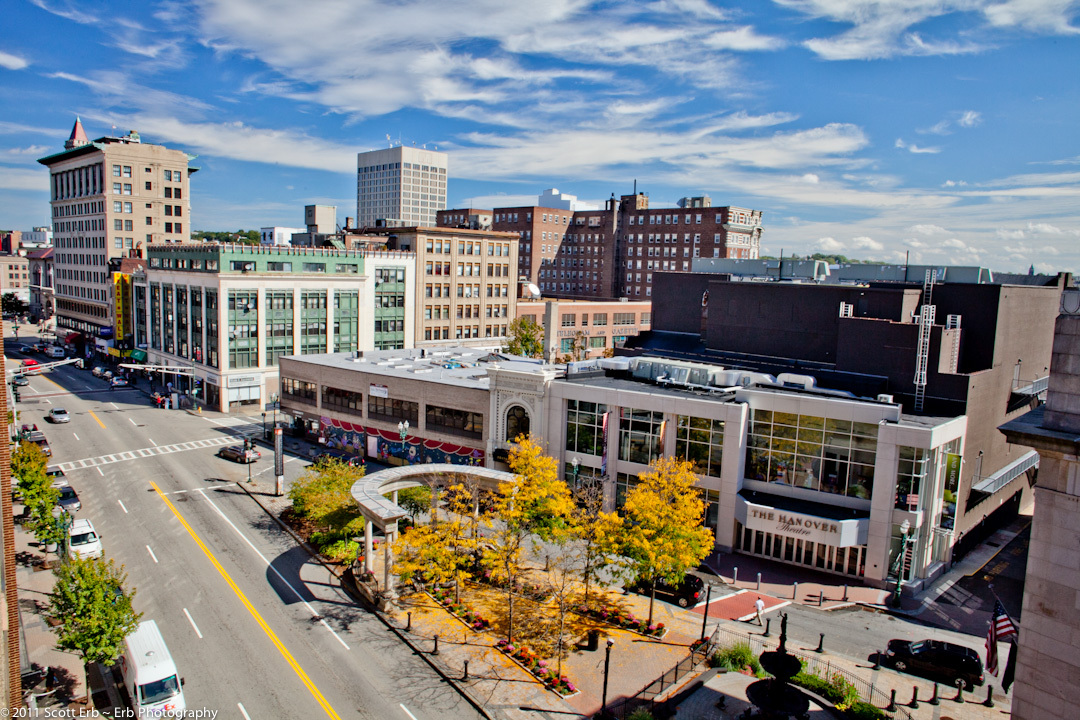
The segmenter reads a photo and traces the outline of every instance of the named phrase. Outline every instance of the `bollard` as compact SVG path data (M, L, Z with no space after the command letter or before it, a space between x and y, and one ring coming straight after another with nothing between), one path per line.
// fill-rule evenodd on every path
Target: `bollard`
M820 653L824 653L823 645L824 633L819 633L819 644L815 651L815 652Z
M939 701L938 694L939 690L938 685L935 681L933 688L933 694L930 700L928 701L930 705L935 706L939 705Z
M793 582L793 591L792 600L797 602L797 598L798 584L800 584L796 581L797 582Z
M466 659L464 662L464 667L463 680L469 680L469 672L468 667L470 662Z
M766 621L766 625L765 630L762 637L771 637L770 627L771 623L771 619L767 617Z
M738 568L736 565L733 569L733 580L732 582L733 586L737 586L738 578Z
M956 681L957 690L957 694L953 701L960 703L965 703L963 696L964 681L961 678Z
M918 695L918 687L913 685L913 694L911 702L909 703L909 707L914 708L919 708Z
M886 710L888 712L894 712L897 710L896 699L896 690L892 688L890 695L890 702Z
M885 652L876 652L875 655L874 664L872 668L873 671L877 671L881 669L881 660Z
M438 647L439 643L439 636L434 634L434 647L431 653L433 655L439 655L439 651Z
M993 708L995 705L993 701L993 687L988 685L987 690L987 696L986 700L983 704L989 708Z
M757 573L757 585L756 590L760 592L761 586L761 572Z
M848 601L848 585L846 584L842 587L844 587L843 601L846 602Z
M407 631L411 631L411 611L407 611L407 624L405 630Z

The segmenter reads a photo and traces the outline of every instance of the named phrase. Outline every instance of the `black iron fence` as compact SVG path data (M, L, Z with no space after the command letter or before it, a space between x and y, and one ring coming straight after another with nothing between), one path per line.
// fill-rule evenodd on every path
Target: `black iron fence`
M694 673L700 664L704 662L715 649L711 641L693 649L673 667L651 682L635 695L607 705L607 717L617 720L623 720L639 708L644 707L651 709L667 691L689 675Z

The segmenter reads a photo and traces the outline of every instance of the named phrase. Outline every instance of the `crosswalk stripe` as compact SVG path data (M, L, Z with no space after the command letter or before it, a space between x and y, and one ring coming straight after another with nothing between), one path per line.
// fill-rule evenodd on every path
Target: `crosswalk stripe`
M230 435L225 437L220 436L177 444L144 448L126 451L119 453L77 460L58 464L57 467L66 472L78 469L85 469L110 464L174 453L234 443L242 439L244 435Z

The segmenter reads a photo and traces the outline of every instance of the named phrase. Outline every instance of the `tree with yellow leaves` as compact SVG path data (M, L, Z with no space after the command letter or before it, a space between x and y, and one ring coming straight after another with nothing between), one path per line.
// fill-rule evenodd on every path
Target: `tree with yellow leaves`
M611 566L621 550L620 545L623 534L623 519L615 512L603 512L604 493L602 484L598 482L583 483L573 494L576 502L572 518L577 571L584 588L584 603L588 605L590 589L593 584L602 584L602 571Z
M705 504L695 486L697 476L693 473L692 464L682 459L666 457L655 460L650 469L639 476L640 482L628 492L623 510L626 520L626 530L624 534L624 552L631 562L638 578L651 586L648 623L652 625L656 583L661 580L673 585L681 584L688 570L695 567L713 550L714 534L702 524Z
M507 639L513 641L514 617L514 591L522 572L523 556L526 541L531 538L556 542L569 531L574 505L568 486L559 478L556 459L544 455L542 447L530 437L519 436L509 458L510 469L515 475L513 480L501 483L496 497L492 523L493 532L486 539L488 544L484 552L484 560L492 568L494 579L505 584L507 591Z
M402 534L395 545L394 552L398 559L395 565L401 580L407 583L419 577L424 583L437 586L453 581L455 602L460 602L461 585L472 576L472 554L478 544L476 538L470 531L473 508L473 495L463 482L449 486L446 491L446 519L440 522L413 528Z

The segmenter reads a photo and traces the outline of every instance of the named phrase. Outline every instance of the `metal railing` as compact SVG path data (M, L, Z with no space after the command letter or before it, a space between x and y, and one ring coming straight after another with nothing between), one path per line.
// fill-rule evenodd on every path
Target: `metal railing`
M826 679L838 675L855 687L859 699L881 708L889 706L891 699L890 694L877 687L873 680L869 681L833 664L831 660L818 656L797 651L787 650L788 654L793 655L804 663L804 672ZM767 650L774 650L778 642L767 642L760 634L735 632L721 627L717 627L710 641L714 649L724 649L740 644L749 645L755 657ZM900 720L912 720L911 714L900 706L893 713L893 717Z
M673 667L651 682L636 694L607 705L607 717L623 720L640 707L651 708L657 703L657 699L682 679L695 672L696 668L709 657L715 648L710 641L690 651L688 655L682 659Z

